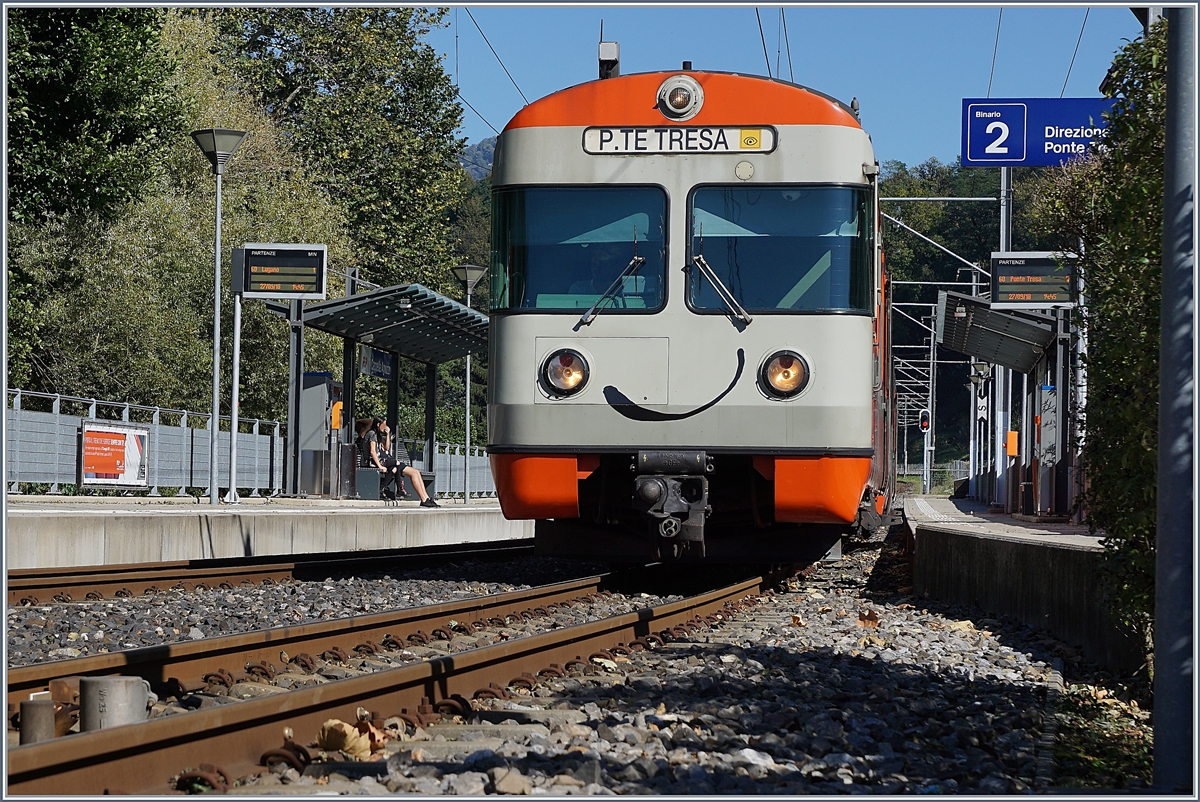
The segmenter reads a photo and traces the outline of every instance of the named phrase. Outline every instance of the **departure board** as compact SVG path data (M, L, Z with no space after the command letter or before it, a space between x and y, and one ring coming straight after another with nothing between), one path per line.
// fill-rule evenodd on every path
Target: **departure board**
M1070 307L1074 305L1072 289L1075 276L1074 255L1048 252L993 252L991 260L991 307L1002 309L1045 309Z
M248 298L267 298L288 300L307 299L324 299L326 295L326 259L327 249L325 245L248 243L234 252L234 291Z

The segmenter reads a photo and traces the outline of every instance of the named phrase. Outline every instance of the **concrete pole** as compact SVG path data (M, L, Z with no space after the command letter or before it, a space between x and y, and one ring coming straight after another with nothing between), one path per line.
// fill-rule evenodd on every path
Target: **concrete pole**
M214 255L214 322L213 345L212 398L210 437L209 496L211 505L219 505L218 472L219 442L220 355L221 327L221 202L222 176L218 170L216 178L215 248Z
M1195 420L1194 349L1195 316L1194 271L1196 98L1195 89L1195 8L1168 8L1167 107L1165 163L1158 442L1154 708L1154 786L1160 793L1192 793L1195 752L1193 579L1195 548L1193 429Z

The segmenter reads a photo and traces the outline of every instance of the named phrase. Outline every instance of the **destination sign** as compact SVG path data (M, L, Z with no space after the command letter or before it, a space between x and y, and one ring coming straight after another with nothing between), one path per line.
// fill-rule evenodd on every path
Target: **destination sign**
M267 298L293 300L302 299L324 299L326 295L326 258L327 250L325 245L248 243L241 249L235 249L233 270L234 290L249 298Z
M592 127L584 131L583 148L586 153L600 155L657 154L672 154L676 153L699 154L766 153L774 150L778 141L775 129L765 126L726 127L664 126L660 127Z
M1074 305L1072 298L1072 282L1075 274L1074 265L1075 255L1046 252L993 252L991 262L992 279L991 284L992 299L990 306L994 309L1044 309L1070 307Z

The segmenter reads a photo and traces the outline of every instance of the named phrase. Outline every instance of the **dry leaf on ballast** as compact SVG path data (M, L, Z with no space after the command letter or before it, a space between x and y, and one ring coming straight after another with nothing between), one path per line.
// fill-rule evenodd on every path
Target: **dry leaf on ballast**
M875 611L871 610L859 612L857 627L868 628L874 628L879 626L879 618Z
M317 738L317 748L327 752L334 752L341 751L353 760L365 761L371 756L371 745L370 738L359 731L355 726L336 719L326 720L322 726Z

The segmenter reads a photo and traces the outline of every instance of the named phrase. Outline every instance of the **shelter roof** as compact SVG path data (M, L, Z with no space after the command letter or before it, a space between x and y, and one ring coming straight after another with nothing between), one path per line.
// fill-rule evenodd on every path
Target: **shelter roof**
M965 354L1024 373L1031 373L1054 338L1054 319L1044 316L1017 312L992 310L987 299L942 290L939 294L937 322L937 337L939 343L955 351Z
M303 322L307 326L410 359L431 364L437 364L465 356L470 352L486 353L488 338L488 317L484 314L416 283L387 287L356 295L303 306ZM267 301L268 309L287 317L288 304Z

